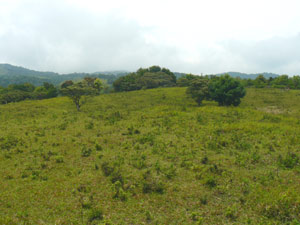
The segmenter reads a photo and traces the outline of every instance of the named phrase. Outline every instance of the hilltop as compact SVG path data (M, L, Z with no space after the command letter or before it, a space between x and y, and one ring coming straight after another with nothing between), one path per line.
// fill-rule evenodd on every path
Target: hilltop
M163 88L101 95L92 99L82 107L82 112L76 112L75 106L67 98L61 97L38 101L29 101L0 105L0 224L97 224L101 222L108 224L295 224L300 221L300 185L299 181L300 165L299 149L300 145L299 108L300 110L299 90L284 91L277 89L247 89L247 94L239 107L220 107L213 102L204 102L203 107L197 107L195 102L185 95L185 88Z
M127 74L129 72L123 71L116 71L96 72L91 74L89 73L78 73L62 74L51 72L44 72L32 70L21 67L8 64L0 64L0 85L5 87L11 84L21 84L27 82L32 84L36 86L41 86L44 82L48 82L53 84L58 85L64 81L69 80L76 80L81 79L87 76L96 77L106 80L108 84L110 84L119 77Z
M62 74L51 72L44 72L27 69L23 67L10 65L11 64L0 64L0 85L5 87L11 84L21 84L27 82L32 84L36 86L41 86L44 82L48 82L53 84L58 85L67 80L78 80L83 78L87 76L97 77L101 79L106 80L107 83L111 85L115 80L122 76L126 75L131 72L124 70L106 71L102 71L91 73L78 73ZM226 72L233 77L239 77L243 79L255 79L258 75L262 74L266 78L272 77L274 78L280 75L271 73L266 73L249 74L237 72ZM179 78L188 74L185 73L174 72L175 76ZM214 74L218 76L226 73Z

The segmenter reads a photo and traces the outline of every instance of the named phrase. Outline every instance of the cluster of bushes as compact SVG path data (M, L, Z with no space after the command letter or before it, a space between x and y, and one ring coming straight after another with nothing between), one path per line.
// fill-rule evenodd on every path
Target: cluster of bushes
M170 70L165 68L161 68L158 66L151 66L153 67L145 68L141 68L134 73L131 73L116 80L113 84L114 90L118 92L125 91L130 91L144 89L148 89L160 87L169 87L176 86L176 77Z
M254 79L242 79L238 77L236 79L240 81L243 86L246 87L264 88L266 87L279 88L300 89L300 76L296 76L290 77L287 75L283 75L273 78L271 77L267 79L263 75L259 75ZM191 81L198 77L198 76L193 75L191 74L187 74L177 80L177 86L182 87L187 87L189 86ZM207 79L209 79L217 77L212 75L210 76L206 75L208 76L202 76Z
M228 75L224 75L219 77L210 77L194 76L190 75L186 78L186 83L188 86L187 90L187 94L194 98L198 105L201 105L203 100L213 100L217 102L221 106L228 106L230 105L237 106L240 104L241 100L245 95L246 93L245 89L239 80L233 78Z
M14 84L10 85L6 88L0 87L0 104L6 104L12 102L17 102L28 99L44 99L56 97L58 95L58 91L56 87L52 84L45 82L44 82L43 86L40 86L36 87L32 84L28 83L20 84Z
M274 78L270 77L271 78L267 79L262 75L260 75L253 80L249 79L242 80L243 85L246 87L250 87L263 88L267 87L280 88L299 89L300 89L300 76L296 76L290 77L287 75L282 75Z
M86 77L80 81L75 83L70 80L68 80L61 84L61 88L57 88L52 84L44 82L43 86L39 86L35 87L34 85L30 83L18 84L14 84L10 85L6 88L0 87L0 104L6 104L12 102L17 102L22 101L28 99L32 99L37 100L57 97L59 93L60 94L69 97L75 104L78 110L80 110L80 106L84 103L82 96L95 95L99 94L103 89L104 85L102 81L98 78L92 77Z

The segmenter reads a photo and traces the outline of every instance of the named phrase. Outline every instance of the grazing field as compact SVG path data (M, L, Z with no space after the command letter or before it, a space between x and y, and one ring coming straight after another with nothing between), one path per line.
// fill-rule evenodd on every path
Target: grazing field
M247 89L247 94L239 107L219 107L215 102L204 102L201 108L185 94L185 88L166 88L102 95L91 99L83 106L81 112L77 112L72 102L65 97L38 101L28 101L0 106L0 224L252 224L300 224L300 91L286 91L278 89Z

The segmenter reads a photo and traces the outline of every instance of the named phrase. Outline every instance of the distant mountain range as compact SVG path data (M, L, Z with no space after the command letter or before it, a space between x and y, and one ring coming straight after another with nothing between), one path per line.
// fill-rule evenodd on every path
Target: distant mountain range
M266 78L267 78L267 79L271 77L274 78L280 76L280 75L272 73L263 72L263 73L250 74L237 72L225 72L227 73L214 74L218 76L226 74L228 74L233 77L239 77L243 79L255 79L257 76L262 75Z
M78 73L62 74L51 72L42 72L28 69L21 67L8 64L0 64L0 86L6 87L11 84L19 84L27 82L31 83L37 86L42 85L44 81L51 83L55 85L58 85L67 80L78 80L88 76L98 77L99 78L107 81L108 84L112 84L116 79L131 72L123 70L111 71L107 71L91 73ZM230 75L234 77L239 77L243 79L254 79L261 74L265 76L266 78L273 77L273 78L279 76L278 74L269 73L249 74L237 72L226 72ZM177 78L179 78L185 75L185 73L174 72ZM218 76L226 73L222 73L220 74L214 74Z
M37 86L42 85L44 81L57 85L67 80L78 80L83 78L87 76L91 76L100 78L106 80L108 84L112 84L114 80L129 73L126 71L110 71L90 73L78 73L62 74L51 72L42 72L28 69L21 67L8 64L0 64L0 85L5 87L11 84L19 84L27 82L31 83Z

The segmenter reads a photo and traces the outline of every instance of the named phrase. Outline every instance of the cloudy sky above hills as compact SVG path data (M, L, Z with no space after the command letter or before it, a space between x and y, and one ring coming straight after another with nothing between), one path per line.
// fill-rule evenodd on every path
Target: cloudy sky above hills
M0 63L8 63L42 71L53 71L62 73L73 72L90 72L121 69L134 71L141 67L147 67L153 65L158 65L169 68L173 71L198 73L216 73L228 71L236 71L252 73L261 72L270 72L293 75L300 74L300 15L298 11L300 7L300 1L296 0L244 0L212 0L208 1L196 0L175 1L167 0L153 0L149 1L139 0L108 0L0 0Z

